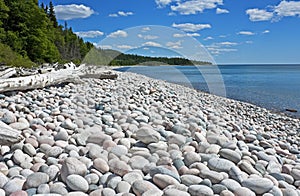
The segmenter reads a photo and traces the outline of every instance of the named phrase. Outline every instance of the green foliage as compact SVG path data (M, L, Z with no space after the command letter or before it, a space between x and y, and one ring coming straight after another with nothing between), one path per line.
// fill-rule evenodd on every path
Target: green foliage
M191 61L187 59L183 58L179 58L157 57L151 57L129 54L124 54L114 50L105 50L93 48L90 51L86 56L82 62L83 63L93 65L103 65L118 66L139 65L197 65L212 64L209 62L195 61Z
M14 51L23 57L39 64L46 62L52 63L55 62L67 62L72 61L75 63L80 63L84 57L93 46L91 43L86 43L80 38L70 29L59 26L55 15L54 6L52 2L49 3L49 7L43 4L39 8L37 0L0 0L0 42L9 46Z
M23 57L15 52L8 46L1 43L0 44L0 65L17 66L27 67L31 67L35 65L35 64L28 59Z
M210 62L194 61L188 60L190 59L175 57L171 58L167 57L152 57L144 56L129 54L120 54L110 62L110 65L115 66L134 65L204 65L211 64Z

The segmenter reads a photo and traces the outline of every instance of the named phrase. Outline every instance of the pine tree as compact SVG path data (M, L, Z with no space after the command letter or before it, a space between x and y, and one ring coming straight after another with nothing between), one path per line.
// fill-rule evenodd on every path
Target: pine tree
M53 3L51 2L53 1L50 1L49 6L49 11L48 16L50 20L51 21L52 21L54 27L56 28L58 27L58 23L56 17Z

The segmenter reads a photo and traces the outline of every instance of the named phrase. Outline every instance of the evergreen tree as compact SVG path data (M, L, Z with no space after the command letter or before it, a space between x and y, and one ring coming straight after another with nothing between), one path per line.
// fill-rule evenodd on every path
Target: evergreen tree
M2 42L5 37L5 31L3 27L3 21L7 19L9 15L8 16L9 9L6 5L4 1L5 0L0 0L0 42Z
M56 17L54 9L54 5L53 5L52 1L50 1L49 6L49 11L48 16L50 20L51 21L52 21L54 28L57 28L58 27L58 23Z

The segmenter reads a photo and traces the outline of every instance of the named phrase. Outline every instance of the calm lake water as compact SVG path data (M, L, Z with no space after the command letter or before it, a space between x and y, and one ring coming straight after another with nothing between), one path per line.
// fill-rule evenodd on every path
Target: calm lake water
M116 70L126 72L127 71L142 74L154 78L195 88L196 89L218 95L255 104L275 111L284 112L287 108L292 109L297 109L297 113L288 113L295 116L300 117L300 65L222 65L218 66L145 66L123 67Z

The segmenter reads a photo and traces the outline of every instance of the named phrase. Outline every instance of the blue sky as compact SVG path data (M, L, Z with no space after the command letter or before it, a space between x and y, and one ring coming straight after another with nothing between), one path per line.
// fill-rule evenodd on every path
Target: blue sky
M178 53L193 57L195 50L195 45L201 45L205 48L199 48L200 53L207 50L217 64L228 64L275 63L300 63L300 1L260 0L96 0L53 0L57 17L62 25L66 21L78 35L98 46L109 48L118 49L124 52L129 51L135 51L139 48L140 53L147 55L169 55L163 51L169 50ZM43 0L38 2L48 4L50 0Z

